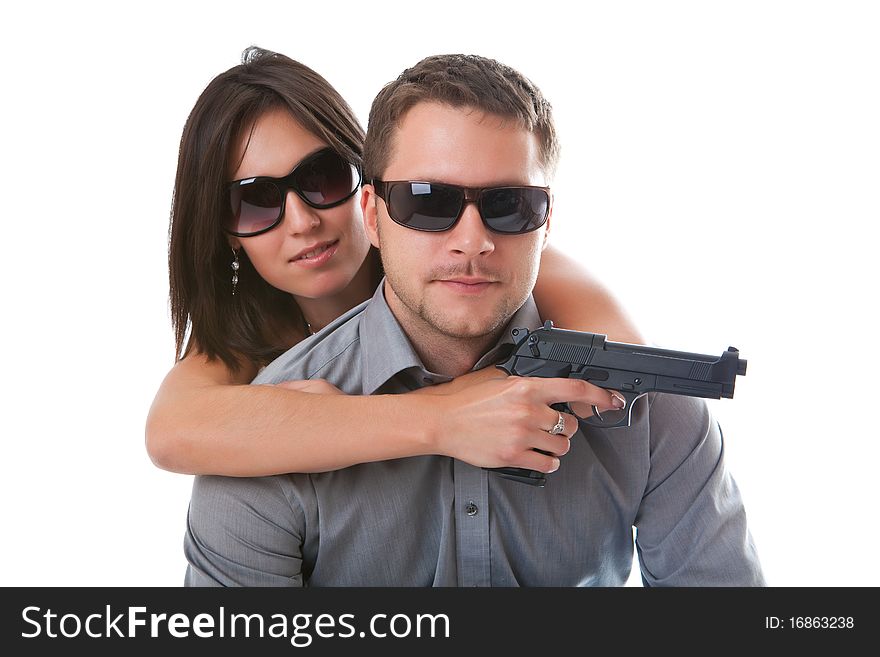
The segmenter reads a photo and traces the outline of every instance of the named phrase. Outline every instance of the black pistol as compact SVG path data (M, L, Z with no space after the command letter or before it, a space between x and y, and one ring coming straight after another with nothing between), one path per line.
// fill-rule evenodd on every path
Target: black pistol
M617 391L627 400L624 409L604 412L579 419L589 425L605 428L630 426L633 402L650 391L713 399L733 398L736 377L746 375L747 361L740 358L737 348L730 347L719 357L609 341L605 335L554 328L551 321L546 321L543 327L533 331L523 328L515 328L510 331L516 345L510 358L497 366L511 375L546 377L579 378L599 387ZM546 484L546 474L522 468L491 468L503 477L541 487ZM567 403L552 405L555 410L573 413Z

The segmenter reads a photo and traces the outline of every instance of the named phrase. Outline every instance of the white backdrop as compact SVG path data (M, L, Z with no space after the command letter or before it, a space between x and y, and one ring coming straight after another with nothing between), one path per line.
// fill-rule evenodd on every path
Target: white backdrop
M736 399L711 402L724 427L729 461L743 494L770 585L880 585L871 552L880 539L876 515L877 424L870 411L877 379L876 225L880 216L880 10L871 2L760 1L720 2L405 2L341 3L213 2L128 7L118 3L41 3L3 20L2 187L6 243L0 255L4 359L0 585L179 585L185 568L181 546L191 479L152 467L143 446L143 423L156 388L174 359L167 303L167 223L180 131L194 100L214 75L237 63L242 49L253 44L283 52L319 70L348 98L364 123L373 94L408 65L437 52L476 52L511 64L536 81L554 105L563 144L553 240L581 258L623 300L653 344L715 354L734 344L749 362L748 375L737 382Z

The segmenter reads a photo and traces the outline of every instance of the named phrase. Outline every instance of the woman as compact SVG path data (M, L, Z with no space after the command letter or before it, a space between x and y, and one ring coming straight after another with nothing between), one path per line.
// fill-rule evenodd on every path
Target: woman
M348 396L323 381L298 381L276 386L247 385L263 365L371 296L382 276L378 255L366 239L358 199L363 133L350 107L325 80L307 67L281 55L253 48L244 52L243 63L216 77L199 97L182 133L172 210L169 257L172 319L178 360L161 385L148 417L146 435L149 454L159 467L183 473L246 476L325 471L364 462L425 454L444 454L484 467L514 466L552 473L578 423L569 415L563 435L549 434L559 416L549 404L572 400L607 411L620 405L610 392L580 381L506 377L495 367L407 395ZM613 299L570 260L548 248L534 293L540 312L560 326L605 333L619 341L642 342Z

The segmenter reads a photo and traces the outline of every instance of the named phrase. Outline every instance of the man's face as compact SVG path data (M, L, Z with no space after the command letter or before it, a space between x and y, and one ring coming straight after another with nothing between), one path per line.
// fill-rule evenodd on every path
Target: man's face
M364 189L362 201L368 237L381 253L387 279L385 294L390 308L405 328L425 334L437 332L450 337L469 338L488 336L500 330L531 293L536 279L542 250L545 246L549 220L538 230L518 235L505 235L489 231L481 220L477 206L469 202L454 227L444 232L423 232L399 225L390 219L385 203L368 184ZM387 181L411 180L474 187L517 185L545 186L547 182L540 164L537 138L511 120L464 108L456 108L436 103L419 103L406 113L395 136L393 152L382 178Z

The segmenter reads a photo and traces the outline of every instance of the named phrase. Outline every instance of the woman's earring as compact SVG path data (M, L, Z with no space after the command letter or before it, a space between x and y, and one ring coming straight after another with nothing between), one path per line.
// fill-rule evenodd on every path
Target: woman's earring
M233 248L234 259L231 264L231 268L233 272L232 279L232 296L235 296L238 282L238 272L240 268L240 264L238 256L238 252Z

